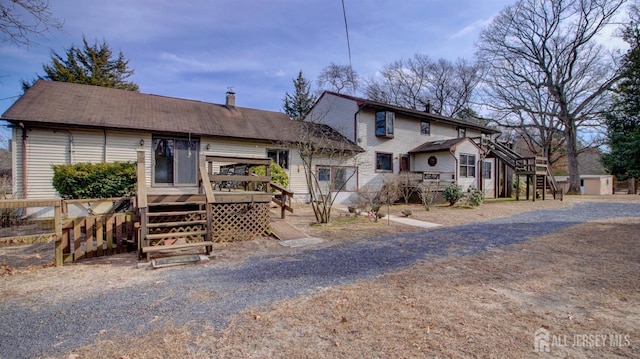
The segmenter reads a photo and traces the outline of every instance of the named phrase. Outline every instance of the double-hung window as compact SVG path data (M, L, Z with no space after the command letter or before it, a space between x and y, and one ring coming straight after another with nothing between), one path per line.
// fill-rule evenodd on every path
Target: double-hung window
M476 169L475 158L475 154L460 154L459 167L459 177L475 177Z
M420 133L423 135L430 135L430 121L423 119L420 123Z

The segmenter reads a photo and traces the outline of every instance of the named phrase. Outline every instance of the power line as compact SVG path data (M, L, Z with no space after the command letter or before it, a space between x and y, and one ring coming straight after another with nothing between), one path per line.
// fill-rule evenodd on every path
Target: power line
M342 1L343 15L345 26L346 36L348 48L348 52L349 64L350 71L349 76L352 77L353 70L352 65L351 51L348 27L346 11L345 5L345 1L343 0ZM351 78L351 81L353 81L353 78Z
M346 11L345 2L346 1L342 0L343 15L345 26L346 36L348 48L349 63L351 68L351 54L350 43L347 18Z

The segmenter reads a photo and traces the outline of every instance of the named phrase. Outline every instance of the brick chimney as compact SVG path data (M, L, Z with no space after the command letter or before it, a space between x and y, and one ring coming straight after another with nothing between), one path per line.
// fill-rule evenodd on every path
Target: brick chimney
M234 90L230 88L226 93L226 107L231 108L235 107L235 94Z

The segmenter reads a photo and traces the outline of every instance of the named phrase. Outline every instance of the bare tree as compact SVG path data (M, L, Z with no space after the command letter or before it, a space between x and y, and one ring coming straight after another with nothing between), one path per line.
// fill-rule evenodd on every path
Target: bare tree
M32 36L42 36L51 29L61 30L63 23L51 14L49 0L12 0L0 2L0 42L12 42L17 45L30 45L33 43Z
M485 68L488 97L495 108L513 121L521 121L528 126L536 126L532 119L537 119L539 129L547 134L540 138L552 138L555 131L562 130L566 143L570 186L568 193L580 193L580 183L577 158L578 152L578 131L585 131L601 124L600 113L606 105L608 92L620 77L615 61L607 57L604 48L597 43L595 38L610 23L626 0L520 0L514 5L506 7L480 35L477 56Z
M338 194L343 191L357 174L356 154L357 146L348 140L331 127L321 123L322 117L315 117L311 114L305 121L293 121L291 130L298 134L299 138L291 145L296 151L300 157L306 180L310 203L318 223L328 223L331 218L331 210Z
M332 63L323 69L320 73L316 81L319 88L336 92L337 93L342 93L354 95L358 89L359 81L357 73L348 65L339 65Z
M369 99L414 109L425 109L428 105L434 113L448 116L456 116L459 112L472 108L475 91L481 79L481 68L476 64L464 59L458 59L455 63L445 59L434 61L426 55L416 54L413 58L396 61L384 67L379 76L368 80L365 92Z

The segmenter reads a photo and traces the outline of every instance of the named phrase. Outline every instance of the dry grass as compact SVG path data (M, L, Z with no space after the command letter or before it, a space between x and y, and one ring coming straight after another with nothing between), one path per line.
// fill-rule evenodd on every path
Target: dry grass
M376 279L328 289L313 296L296 298L275 304L268 308L254 308L236 316L225 331L215 332L196 324L178 328L167 325L144 337L106 338L68 355L74 358L176 358L241 357L252 358L275 357L351 358L476 357L503 358L539 357L533 347L534 331L542 327L558 338L566 337L566 346L552 346L550 356L585 358L640 356L640 285L637 278L640 271L640 218L618 218L587 223L517 245L467 257L451 256L440 259L427 259L405 270L389 273ZM563 206L589 198L579 198L561 203L552 201L520 204L482 205L487 213L474 210L441 208L447 221L455 225L461 215L451 215L451 211L468 214L467 219L476 220L491 213L496 216L516 213L538 206ZM381 223L374 224L351 218L343 218L343 224L305 228L312 234L327 234L335 240L345 240L347 233L363 233L352 228L369 228L365 235L391 230ZM576 338L594 334L623 335L622 346L584 347ZM630 197L614 199L638 201Z

